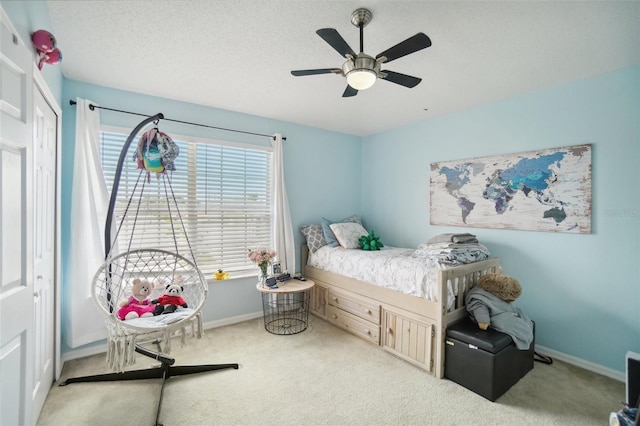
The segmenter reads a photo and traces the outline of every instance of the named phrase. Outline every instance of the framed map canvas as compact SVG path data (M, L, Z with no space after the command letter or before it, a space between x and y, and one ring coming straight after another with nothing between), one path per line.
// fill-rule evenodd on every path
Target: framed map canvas
M513 154L431 163L430 172L430 224L443 225L579 233L591 233L591 144L586 144Z

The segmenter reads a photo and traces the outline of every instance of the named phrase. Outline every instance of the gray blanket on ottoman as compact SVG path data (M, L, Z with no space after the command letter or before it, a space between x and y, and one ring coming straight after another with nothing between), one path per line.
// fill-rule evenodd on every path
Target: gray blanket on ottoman
M476 286L469 291L466 302L466 308L473 320L479 323L489 323L491 327L498 331L505 333L511 336L518 349L523 350L528 349L533 339L533 325L530 319L518 308L481 288Z

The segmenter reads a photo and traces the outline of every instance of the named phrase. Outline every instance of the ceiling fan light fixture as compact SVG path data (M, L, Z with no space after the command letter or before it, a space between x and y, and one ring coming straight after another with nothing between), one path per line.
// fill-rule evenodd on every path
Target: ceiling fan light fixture
M369 89L375 82L377 77L376 73L372 70L366 69L352 69L346 76L348 84L353 88L359 91Z

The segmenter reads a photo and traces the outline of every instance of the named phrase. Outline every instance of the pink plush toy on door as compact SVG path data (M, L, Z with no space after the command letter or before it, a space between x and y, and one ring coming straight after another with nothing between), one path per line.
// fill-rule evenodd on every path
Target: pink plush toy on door
M31 37L33 45L39 53L46 52L44 53L53 51L56 47L56 39L52 34L45 30L38 30L31 34Z
M38 65L38 69L42 69L43 64L45 63L53 65L60 63L62 60L62 55L59 49L57 48L52 51L40 54L40 59Z
M31 34L32 43L38 53L39 57L38 68L41 70L44 63L52 64L59 64L62 60L62 55L60 50L56 46L56 40L52 33L45 30L38 30Z

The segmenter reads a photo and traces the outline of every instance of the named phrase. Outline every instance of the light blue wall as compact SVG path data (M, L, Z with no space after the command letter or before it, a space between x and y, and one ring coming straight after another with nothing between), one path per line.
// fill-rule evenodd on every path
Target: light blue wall
M506 273L517 277L523 286L523 295L515 303L537 322L537 344L617 371L624 371L624 354L630 350L640 352L640 192L637 188L640 176L640 66L593 78L578 81L364 138L362 148L362 216L389 245L414 247L438 233L472 231L502 262ZM429 225L429 166L431 162L478 157L587 143L592 144L592 234L582 235L560 233L442 227ZM376 176L363 172L373 167L380 171Z
M31 47L31 33L37 30L42 29L52 32L52 27L50 22L48 6L46 1L0 1L0 4L13 24L22 40L27 46ZM44 64L43 68L41 72L49 88L59 104L61 99L63 76L59 65L54 65ZM63 53L64 56L64 46L58 46ZM35 62L35 49L32 47Z
M310 127L171 100L118 90L65 79L63 87L62 168L62 227L63 293L66 286L66 268L69 238L74 229L69 221L70 195L73 172L73 155L75 144L75 107L68 103L77 97L90 100L101 106L151 115L161 112L167 118L268 135L278 132L287 138L283 141L285 177L295 234L296 246L301 246L303 237L297 229L300 224L319 223L322 214L341 217L358 212L360 208L360 183L359 178L360 138ZM226 281L212 283L209 288L210 292L203 310L203 320L207 322L260 312L262 307L259 293L255 289L255 278L239 278ZM268 138L252 136L174 123L165 120L160 123L160 129L169 133L265 145L269 144ZM138 116L101 110L101 124L133 129L143 118ZM300 270L298 255L296 271ZM66 327L63 326L63 340Z

